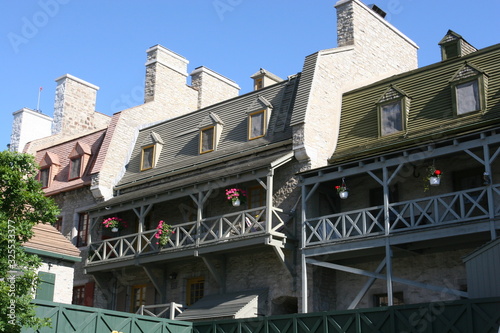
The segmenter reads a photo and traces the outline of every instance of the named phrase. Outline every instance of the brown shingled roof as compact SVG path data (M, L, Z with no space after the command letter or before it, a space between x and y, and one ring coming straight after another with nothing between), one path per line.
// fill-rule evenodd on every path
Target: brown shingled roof
M103 140L105 136L106 130L101 130L52 146L41 149L36 152L36 161L40 164L48 164L44 160L48 155L53 163L55 159L59 165L53 178L49 185L44 191L48 196L62 191L69 190L84 186L89 185L91 181L91 175L95 172L99 172L99 169L94 168L94 163L98 157ZM89 154L90 158L81 177L76 179L68 180L69 171L70 157L74 152L75 149L83 153Z
M34 235L29 241L23 244L24 247L36 250L54 253L54 254L75 257L80 257L80 250L76 247L55 228L49 224L44 224L40 223L33 227Z

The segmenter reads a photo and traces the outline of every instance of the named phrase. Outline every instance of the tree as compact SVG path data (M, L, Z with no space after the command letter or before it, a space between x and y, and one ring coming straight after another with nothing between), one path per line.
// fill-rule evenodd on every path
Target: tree
M0 332L7 332L11 333L20 332L22 327L31 327L35 329L47 324L47 320L37 318L32 300L38 283L37 270L41 264L40 259L35 255L26 253L21 245L28 241L33 235L32 227L38 223L52 223L56 221L59 210L53 200L45 196L39 182L36 178L39 169L32 155L7 151L2 151L0 155Z

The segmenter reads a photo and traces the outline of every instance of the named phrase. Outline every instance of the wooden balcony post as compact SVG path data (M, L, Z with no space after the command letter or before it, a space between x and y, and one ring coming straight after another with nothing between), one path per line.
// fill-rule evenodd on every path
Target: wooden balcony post
M266 229L266 233L270 233L272 229L273 225L272 217L273 213L273 196L272 198L273 190L273 183L274 169L270 169L267 178L266 203L266 210L265 214L266 220L265 218L266 223L265 225Z

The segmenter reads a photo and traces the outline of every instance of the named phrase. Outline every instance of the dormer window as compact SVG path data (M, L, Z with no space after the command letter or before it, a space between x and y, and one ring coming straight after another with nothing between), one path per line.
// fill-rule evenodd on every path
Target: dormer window
M260 110L249 114L248 118L249 124L249 131L248 136L249 140L256 139L262 137L266 134L267 123L266 110Z
M267 132L269 121L270 116L273 108L272 104L265 98L262 96L260 96L254 100L254 102L248 107L247 112L248 118L248 140L253 140L265 136Z
M153 168L154 166L155 147L154 145L150 145L142 148L141 161L141 171L147 170Z
M42 186L42 188L46 188L49 187L50 168L51 167L46 167L42 169L40 169L38 177L38 179L40 182Z
M201 154L213 151L215 148L215 126L209 126L211 127L204 128L200 130L200 154Z
M155 168L157 163L164 143L160 135L152 131L144 140L141 149L141 161L140 170L143 171Z
M479 111L485 111L485 81L487 81L487 76L481 71L466 63L452 78L450 81L450 85L452 90L452 94L453 106L456 116L459 116Z
M406 119L407 109L409 105L409 99L403 91L393 86L389 87L378 101L379 135L381 136L385 136L406 131Z
M40 162L39 161L40 166L40 170L36 178L40 181L42 188L47 188L51 186L52 181L59 170L60 164L58 155L50 152L46 152Z
M224 123L222 121L219 116L212 112L210 112L203 120L198 126L199 130L199 153L204 154L213 151L217 149L217 145L221 136L222 131Z
M74 147L69 156L69 167L68 180L72 180L76 179L81 178L88 163L90 159L91 153L91 149L89 145L85 143L81 142L77 142Z
M82 157L80 156L73 158L70 159L69 170L69 180L70 180L82 177L81 176L82 170L81 171L82 165Z

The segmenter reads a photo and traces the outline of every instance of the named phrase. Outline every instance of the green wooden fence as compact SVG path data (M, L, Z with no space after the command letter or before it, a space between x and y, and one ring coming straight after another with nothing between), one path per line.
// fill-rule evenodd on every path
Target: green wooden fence
M495 298L477 299L386 307L340 311L228 320L201 321L194 323L150 317L115 311L36 300L37 308L37 316L51 318L52 328L43 328L35 333L110 333L114 330L125 333L448 333L499 333L500 319L500 297ZM35 332L24 328L23 333Z
M35 331L31 329L23 329L22 333L71 333L75 332L80 333L109 333L116 331L126 333L192 333L192 323L165 319L122 312L88 307L57 303L47 301L35 300L37 307L36 313L38 317L45 318L50 318L52 323L51 327L45 327L39 330Z
M451 332L458 333L499 333L500 317L500 298L491 298L487 299L477 299L448 302L439 302L410 305L352 310L266 317L232 320L223 320L207 322L197 322L193 324L194 333L330 333L443 333Z

